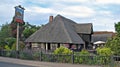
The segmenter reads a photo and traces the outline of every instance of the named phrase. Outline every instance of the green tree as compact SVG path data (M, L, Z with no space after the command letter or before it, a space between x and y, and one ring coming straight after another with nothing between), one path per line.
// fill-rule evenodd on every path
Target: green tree
M7 49L9 47L11 49L12 49L16 41L16 35L17 29L16 31L17 27L16 29L17 25L16 21L15 23L13 19L12 21L9 25L8 23L2 25L0 31L0 49L6 49L5 45L7 45ZM26 23L26 25L24 21L22 24L20 22L20 30L19 31L20 35L19 33L20 41L23 41L31 35L32 34L38 30L38 29L42 27L43 26L30 25L32 24ZM25 46L23 45L22 44L23 47L22 48ZM21 42L23 43L25 42Z
M5 39L5 41L10 49L11 47L12 49L12 45L16 42L16 38L12 37L9 37Z
M17 30L17 22L15 22L14 17L13 18L10 24L11 29L12 33L11 31L12 37L16 38ZM21 41L22 39L22 33L24 29L25 22L21 23L19 23L19 37Z
M115 30L119 36L120 34L120 22L116 23L115 24Z
M6 38L11 37L11 32L10 34L11 30L10 26L7 22L6 24L3 24L0 31L0 45L2 48L3 49L6 44L9 44L6 42Z
M116 36L108 40L106 44L105 43L105 47L110 48L111 48L111 49L114 53L114 55L120 55L120 38L117 34Z
M27 22L24 27L26 28L24 29L23 34L25 39L28 38L28 37L42 27L40 26L32 25Z
M115 24L115 29L117 34L112 38L108 40L106 44L105 43L105 47L110 48L114 53L114 55L120 55L120 22L116 23Z
M19 42L19 50L23 50L25 46L24 42L20 41ZM14 50L16 50L16 42L14 42L11 49Z

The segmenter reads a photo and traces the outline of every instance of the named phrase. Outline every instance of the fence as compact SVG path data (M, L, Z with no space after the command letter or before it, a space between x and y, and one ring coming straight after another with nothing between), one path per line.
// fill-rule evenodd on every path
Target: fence
M18 51L20 52L14 51L7 51L4 50L0 51L0 56L9 57L22 59L31 60L43 61L48 62L52 62L63 63L67 63L80 64L95 65L97 65L107 67L120 67L120 56L83 56L74 54L70 55L57 55L50 53L51 54L47 53L44 53L40 51Z

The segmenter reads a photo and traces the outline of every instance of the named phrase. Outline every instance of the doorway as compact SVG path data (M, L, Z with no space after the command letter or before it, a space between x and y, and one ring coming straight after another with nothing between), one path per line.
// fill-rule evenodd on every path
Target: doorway
M52 49L51 48L50 43L48 43L48 50Z

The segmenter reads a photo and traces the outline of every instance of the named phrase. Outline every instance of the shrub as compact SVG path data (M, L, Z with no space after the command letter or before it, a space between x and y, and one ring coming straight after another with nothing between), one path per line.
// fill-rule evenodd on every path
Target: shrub
M35 60L39 60L40 58L40 52L35 52L33 53L33 57Z
M31 54L32 54L32 53L21 51L20 50L19 57L22 59L33 60L33 58Z
M83 49L80 53L81 56L89 56L90 54L87 50Z
M9 46L7 45L5 45L5 52L7 57L10 57L11 53L11 50Z
M87 50L83 49L80 53L79 51L79 55L76 55L75 58L75 63L77 63L84 64L82 63L86 64L89 63L90 59L91 60L89 56L90 56L90 54Z
M24 42L20 41L19 40L19 44L18 47L19 45L19 50L23 50L25 46ZM16 41L12 46L12 50L16 50Z
M54 54L72 54L72 51L69 49L65 47L61 46L61 47L56 49L54 52Z
M113 55L113 51L109 48L105 47L101 48L97 48L97 54L103 56L109 56Z
M109 48L105 47L101 48L97 48L97 54L100 55L99 60L98 59L99 63L103 64L107 64L110 63L110 56L113 55L113 51Z
M5 50L10 51L11 50L9 46L7 45L5 45Z
M56 49L54 52L54 53L57 58L57 60L56 58L57 62L65 62L70 63L71 61L71 57L72 51L69 49L65 47L61 46L61 47Z

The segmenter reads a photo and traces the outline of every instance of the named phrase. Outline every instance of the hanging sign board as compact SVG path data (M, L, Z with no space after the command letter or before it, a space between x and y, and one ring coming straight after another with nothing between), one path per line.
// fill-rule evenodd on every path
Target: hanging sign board
M15 9L15 20L14 18L15 22L19 23L23 23L24 12L24 8L23 8L20 6L16 6Z

